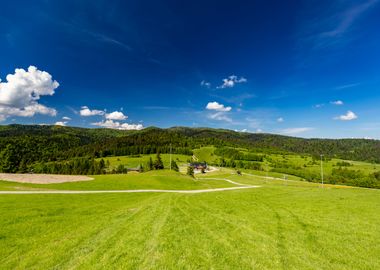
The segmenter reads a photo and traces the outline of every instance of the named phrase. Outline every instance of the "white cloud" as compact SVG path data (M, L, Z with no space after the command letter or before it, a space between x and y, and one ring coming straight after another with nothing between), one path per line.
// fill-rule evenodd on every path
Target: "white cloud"
M209 102L206 107L206 109L211 110L213 110L221 112L227 112L231 111L232 108L230 106L226 107L222 104L220 104L217 102Z
M200 85L204 87L209 88L211 87L211 83L204 80L202 80L200 84Z
M208 117L213 120L223 121L230 122L231 124L232 120L232 119L226 115L225 116L225 112L220 111L222 112L217 112L213 114L210 114Z
M61 119L68 121L72 120L71 119L70 117L65 116Z
M100 110L94 110L88 109L90 108L86 106L82 106L80 111L80 115L83 116L87 117L89 116L104 115L105 113L104 111Z
M238 132L244 133L249 132L248 129L244 129L240 130L236 129L233 131Z
M129 117L125 115L124 116L123 112L115 111L111 113L105 115L106 119L111 120L125 120Z
M326 105L322 103L323 104L317 104L312 107L318 109L323 107Z
M55 124L55 125L60 126L66 126L67 122L68 121L57 121Z
M347 111L347 113L343 115L338 116L334 118L335 120L348 121L354 120L358 118L358 117L355 113L351 111Z
M93 123L91 124L97 126L98 126L106 128L122 130L140 130L144 128L142 124L133 124L123 123L111 120L107 120L99 122Z
M283 134L290 135L295 135L306 132L314 130L314 128L308 127L299 127L297 128L289 128L281 130L282 135Z
M0 82L0 121L4 120L11 116L30 117L34 116L36 114L41 114L54 116L58 113L54 108L50 108L38 103L41 97L46 95L50 96L54 95L56 89L59 85L58 81L53 80L51 75L47 72L38 70L35 66L30 66L28 70L20 69L16 69L14 74L8 74L6 77L6 82Z
M281 123L284 122L284 118L280 117L277 119L277 122Z
M247 81L247 79L243 77L238 78L236 75L232 75L227 78L223 79L223 84L217 87L218 89L222 88L231 88L235 86L237 84L242 83L246 83Z
M344 105L344 102L340 100L335 100L337 101L331 101L330 103L334 105L341 106L339 105Z

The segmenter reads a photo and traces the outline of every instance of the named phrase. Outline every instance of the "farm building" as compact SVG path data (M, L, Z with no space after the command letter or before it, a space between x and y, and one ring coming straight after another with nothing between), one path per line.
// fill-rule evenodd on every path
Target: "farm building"
M207 163L205 162L192 162L194 163L190 163L189 166L194 168L195 169L200 170L205 169L203 170L207 169Z

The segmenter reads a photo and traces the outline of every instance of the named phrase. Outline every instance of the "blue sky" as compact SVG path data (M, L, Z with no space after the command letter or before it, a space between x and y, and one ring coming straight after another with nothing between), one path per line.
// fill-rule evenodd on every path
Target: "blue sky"
M357 137L380 138L380 5L380 0L346 1L186 1L71 1L1 1L0 32L0 124L18 123L31 124L63 124L73 126L136 129L151 126L167 127L178 126L227 128L240 131L266 132L305 137Z

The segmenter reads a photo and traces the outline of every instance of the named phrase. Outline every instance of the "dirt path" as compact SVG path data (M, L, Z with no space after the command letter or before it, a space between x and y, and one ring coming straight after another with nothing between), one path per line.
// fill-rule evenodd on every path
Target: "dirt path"
M201 180L219 180L228 182L234 184L238 186L251 186L249 185L240 183L230 180L226 178L212 178L206 177L208 178L196 178L198 181L198 179Z
M3 180L13 182L23 183L42 184L63 183L67 182L88 181L93 180L93 178L87 176L81 175L65 175L43 174L16 174L4 173L0 173L0 179Z

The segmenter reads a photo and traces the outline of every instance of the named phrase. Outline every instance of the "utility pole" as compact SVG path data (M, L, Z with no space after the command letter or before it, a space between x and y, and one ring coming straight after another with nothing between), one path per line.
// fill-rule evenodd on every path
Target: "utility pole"
M323 164L323 154L320 155L321 161L321 175L322 189L324 186L324 179Z
M172 145L170 142L170 172L172 169Z

